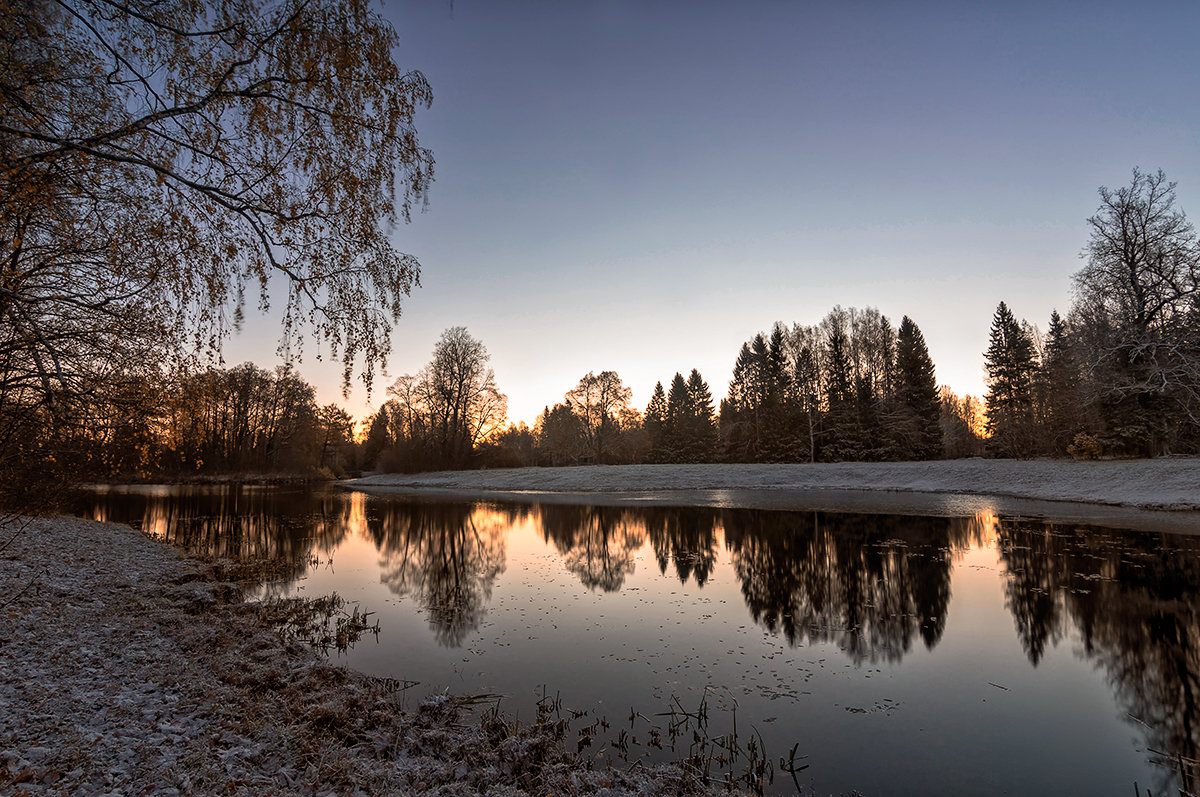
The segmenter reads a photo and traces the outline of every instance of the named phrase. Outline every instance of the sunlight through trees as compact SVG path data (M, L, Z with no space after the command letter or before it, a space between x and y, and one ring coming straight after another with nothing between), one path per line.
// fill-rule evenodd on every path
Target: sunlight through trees
M218 354L223 340L250 308L267 309L272 284L283 289L283 343L297 350L306 327L343 363L346 384L357 368L368 385L390 350L390 330L419 274L417 260L394 249L388 229L422 200L432 179L433 155L417 141L413 115L433 97L420 72L401 73L393 60L396 32L362 0L258 0L206 3L167 2L135 7L98 0L35 0L5 4L0 21L0 417L4 461L53 458L60 430L79 421L80 407L114 399L142 368Z

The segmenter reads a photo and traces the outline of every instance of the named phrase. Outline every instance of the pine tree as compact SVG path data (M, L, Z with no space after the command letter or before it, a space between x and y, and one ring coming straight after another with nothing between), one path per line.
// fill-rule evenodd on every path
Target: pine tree
M727 398L721 401L720 426L720 436L723 446L723 457L727 462L755 462L758 455L758 422L759 398L758 389L761 358L755 355L748 343L741 347L733 369L733 376L729 385Z
M648 454L650 462L661 462L665 460L667 400L660 380L655 386L652 396L645 413L643 425L647 435L650 449Z
M824 362L827 405L826 421L822 442L822 458L833 461L854 461L860 457L861 451L849 350L850 342L844 325L839 318L833 318L831 313L826 337Z
M989 433L988 452L996 456L1027 457L1034 453L1036 432L1034 410L1033 381L1037 366L1033 342L1029 334L1017 321L1005 303L1001 302L996 311L991 329L989 347L985 355L988 389L986 398L987 416L986 428Z
M921 331L908 316L904 316L899 329L896 346L896 399L898 407L896 421L900 428L899 438L908 449L902 455L917 459L941 458L943 450L939 394L934 367Z
M1039 419L1044 432L1043 436L1047 453L1062 455L1082 428L1083 414L1081 410L1080 374L1066 321L1054 310L1051 315L1042 362L1037 372L1035 384Z
M715 457L717 438L717 431L710 389L697 369L692 369L686 385L689 399L689 411L685 447L685 462L711 462Z
M763 359L764 369L764 394L759 426L759 460L771 462L787 462L797 460L797 425L795 415L799 412L792 399L792 375L785 346L785 331L782 324L776 323L772 330Z
M691 414L690 399L686 383L681 374L677 372L673 378L667 399L665 429L667 462L683 462L687 444L688 422Z

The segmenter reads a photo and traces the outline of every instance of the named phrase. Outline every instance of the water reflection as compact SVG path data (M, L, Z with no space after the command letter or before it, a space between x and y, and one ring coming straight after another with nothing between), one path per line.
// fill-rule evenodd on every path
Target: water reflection
M721 521L746 603L754 619L772 632L781 631L791 645L831 642L837 644L854 663L899 662L918 635L927 649L933 649L943 634L951 591L951 568L954 554L981 540L991 516L972 518L928 518L819 513L805 515L754 510L726 510Z
M644 523L661 573L665 575L669 565L673 563L675 574L683 585L692 577L698 587L703 587L712 575L718 556L718 516L715 512L673 507L643 509Z
M457 648L478 627L485 614L496 577L505 570L505 535L515 518L515 513L463 504L419 504L388 504L380 514L369 517L367 525L369 534L380 554L381 581L396 595L413 597L427 613L430 627L440 644Z
M156 486L107 489L84 497L80 513L96 520L128 523L149 535L200 556L244 561L265 560L275 563L270 572L295 580L304 573L316 552L330 552L362 525L363 497L331 492L322 493L248 485L224 485L220 486Z
M1052 649L1070 640L1076 655L1103 671L1116 703L1151 751L1161 751L1188 780L1200 749L1200 538L1064 526L982 513L968 518L908 517L818 512L444 503L367 497L359 493L227 487L131 491L93 496L84 513L97 519L133 522L148 533L203 555L288 562L292 578L301 576L314 554L331 553L346 540L368 540L377 552L380 582L420 607L439 646L458 648L479 631L508 558L507 537L514 524L529 524L581 587L598 595L622 591L645 548L670 592L677 583L704 592L720 570L735 580L750 619L791 646L835 644L854 666L900 662L916 645L932 651L944 640L954 590L955 568L969 552L994 552L1004 603L1022 650L1033 668L1046 661ZM1164 766L1157 790L1169 787L1173 774Z
M620 589L628 575L634 572L634 555L646 542L646 524L640 511L626 508L559 505L540 506L539 517L544 539L553 543L561 556L568 571L576 575L584 586L591 590L599 589L605 592L613 592Z
M1015 519L1002 525L997 541L1006 572L1006 599L1029 662L1036 666L1047 648L1076 628L1082 642L1081 656L1100 665L1109 683L1127 718L1147 734L1147 748L1158 753L1166 767L1181 772L1186 790L1195 791L1200 784L1195 777L1200 749L1200 538L1169 535L1130 535L1098 529L1064 529ZM1157 789L1168 789L1166 772Z

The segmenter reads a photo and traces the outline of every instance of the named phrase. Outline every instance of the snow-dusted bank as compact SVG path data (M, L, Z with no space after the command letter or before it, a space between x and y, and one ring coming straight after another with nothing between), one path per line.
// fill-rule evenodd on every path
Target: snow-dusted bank
M1161 458L1148 460L1093 461L1038 460L1034 461L978 459L919 462L875 463L754 464L598 466L443 472L408 475L374 475L346 482L349 487L427 492L489 492L555 494L625 494L640 500L700 497L727 506L757 503L754 494L774 506L809 506L811 493L823 491L880 491L933 495L972 495L1182 511L1200 510L1200 458Z
M331 664L303 645L282 643L261 607L240 602L237 586L223 582L224 566L193 560L124 526L59 517L0 526L0 568L0 794L491 794L634 794L703 793L692 777L675 767L644 768L632 773L592 768L570 751L552 723L522 722L519 728L493 713L467 714L463 700L442 696L407 711L395 687Z

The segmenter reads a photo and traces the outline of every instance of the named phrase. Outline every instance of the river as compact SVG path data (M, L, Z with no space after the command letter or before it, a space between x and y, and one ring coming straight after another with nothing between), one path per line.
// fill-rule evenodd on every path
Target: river
M1200 751L1200 537L1051 522L982 510L960 516L428 500L327 488L225 487L99 487L80 512L93 519L125 522L198 554L275 560L280 578L259 587L256 599L337 593L378 619L381 631L340 655L347 666L399 681L414 702L439 691L486 696L510 714L531 719L540 703L570 720L569 743L622 765L686 755L698 730L709 750L736 730L738 749L765 750L781 794L798 783L822 793L907 794L1128 794L1134 783L1162 794L1194 783Z

